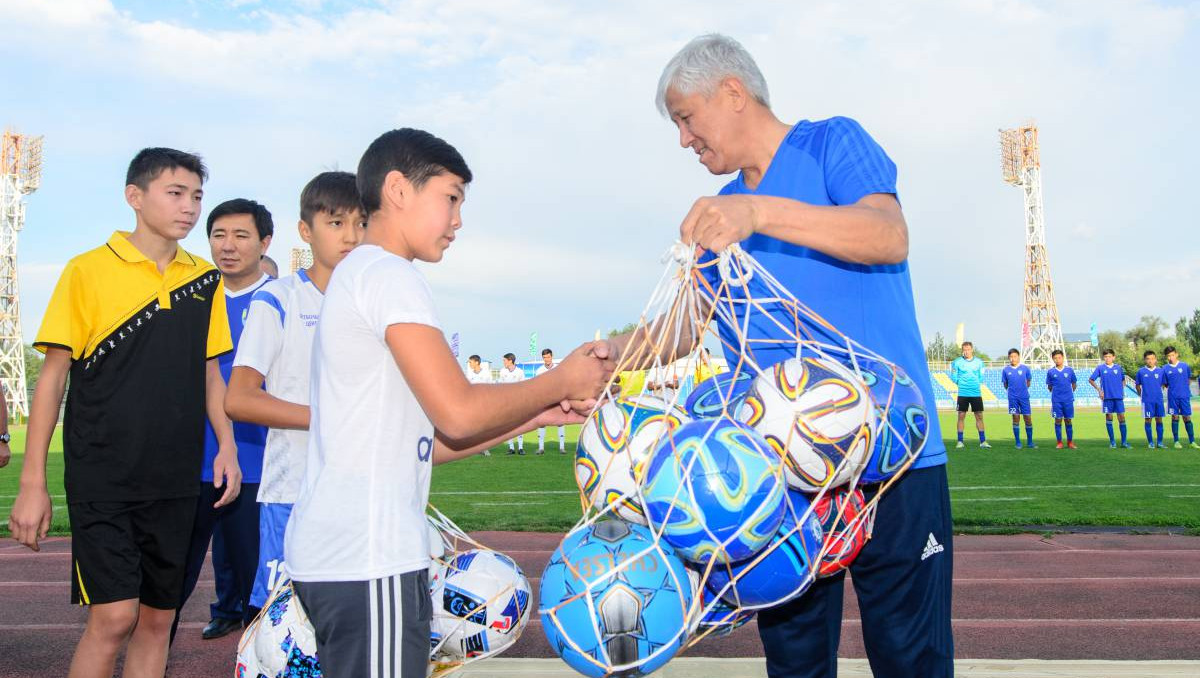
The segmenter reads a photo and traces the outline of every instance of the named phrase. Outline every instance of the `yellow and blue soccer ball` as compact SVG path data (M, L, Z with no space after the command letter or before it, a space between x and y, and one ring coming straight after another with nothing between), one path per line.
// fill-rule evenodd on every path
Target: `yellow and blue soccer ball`
M723 372L700 382L688 397L685 403L685 409L692 418L714 418L727 414L731 416L736 413L754 381L754 375L747 369Z
M823 534L820 522L814 512L804 517L810 503L806 495L794 490L788 490L788 507L782 525L767 547L755 557L730 565L715 566L707 579L708 588L733 607L758 609L778 605L798 597L807 590L815 578L818 565L817 560L823 544Z
M877 483L892 478L911 458L918 456L924 447L929 433L930 419L922 393L916 384L901 368L878 360L858 358L857 361L864 381L870 390L879 424L871 454L858 482L865 484Z
M434 613L431 623L431 658L440 661L457 661L496 654L516 642L529 618L531 591L529 582L517 564L505 554L485 549L472 549L457 554L447 560L443 575L431 593Z
M572 668L587 676L640 676L654 672L675 656L686 636L686 622L693 595L684 564L664 546L660 548L647 528L614 519L604 519L568 534L549 561L540 583L540 613L544 632L551 648Z
M729 419L694 420L677 428L654 451L641 484L649 524L687 561L702 565L711 559L721 563L732 562L748 558L768 543L783 519L785 486L781 472L782 461L762 437L752 429Z
M644 525L646 521L641 501L637 495L638 483L650 454L661 439L689 419L683 410L656 396L636 395L603 402L588 418L581 430L577 448L575 465L576 479L582 493L592 507L599 511L609 510L624 520Z
M789 486L807 492L816 492L825 487L841 485L853 478L866 462L870 453L876 425L876 413L874 403L866 386L856 374L836 360L815 355L785 360L757 377L735 418L762 434L785 461L785 473Z
M697 593L701 598L691 632L690 637L716 638L728 636L735 630L752 620L757 613L753 610L738 610L717 596L707 587L701 586Z

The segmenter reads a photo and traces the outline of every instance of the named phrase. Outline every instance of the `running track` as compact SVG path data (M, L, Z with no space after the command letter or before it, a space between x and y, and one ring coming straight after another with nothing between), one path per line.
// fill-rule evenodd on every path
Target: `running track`
M1200 659L1200 538L1160 535L1060 535L1046 540L1034 535L960 537L956 539L954 618L957 654L960 658L1161 660ZM8 541L0 543L0 678L64 675L85 618L83 610L68 605L69 539L52 537L37 554ZM202 642L198 636L208 616L207 604L212 594L211 573L206 572L185 612L184 625L172 653L169 677L194 678L231 675L236 637ZM534 583L561 535L487 532L474 535L479 541L515 557ZM689 651L687 656L750 657L762 655L756 634L751 624L727 638L706 641ZM841 656L863 657L857 607L849 588ZM505 657L545 657L551 655L535 617L519 643Z

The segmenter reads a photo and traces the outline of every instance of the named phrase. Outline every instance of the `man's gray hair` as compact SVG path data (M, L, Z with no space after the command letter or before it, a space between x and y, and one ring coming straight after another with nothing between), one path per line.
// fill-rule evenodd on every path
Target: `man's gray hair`
M670 116L665 100L668 89L673 89L684 95L699 93L707 98L715 92L718 84L724 79L730 77L737 78L758 102L769 108L769 95L766 81L749 52L738 42L730 37L715 33L696 37L682 48L666 65L660 77L656 98L656 107L665 118Z

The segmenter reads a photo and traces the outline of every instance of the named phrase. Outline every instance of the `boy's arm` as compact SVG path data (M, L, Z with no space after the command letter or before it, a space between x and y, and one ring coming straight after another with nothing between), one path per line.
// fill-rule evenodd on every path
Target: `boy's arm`
M386 326L385 339L396 363L416 398L443 440L453 441L454 446L470 447L469 442L501 436L523 422L529 422L548 408L564 400L585 401L599 396L615 365L608 358L605 342L587 343L571 353L557 369L519 384L471 385L457 364L441 331L430 325L415 323L398 323Z
M12 508L9 524L13 538L35 551L41 550L37 541L45 537L51 524L52 506L46 484L46 463L49 444L57 423L68 373L72 362L71 353L62 348L47 347L45 360L35 387L28 425L24 459L18 494Z
M290 402L276 397L263 389L264 376L252 367L234 366L223 403L225 411L233 420L281 429L308 430L310 423L310 410L308 406Z
M206 404L207 414L218 442L218 452L213 464L213 487L226 489L221 497L213 506L219 508L228 504L235 500L240 492L242 474L238 463L237 450L230 419L226 416L224 405L226 386L216 358L209 358L206 365Z
M585 417L569 408L565 409L561 404L551 406L531 420L505 433L472 440L458 441L447 439L436 433L433 451L433 464L437 465L462 459L502 443L511 438L542 427L557 426L583 422Z

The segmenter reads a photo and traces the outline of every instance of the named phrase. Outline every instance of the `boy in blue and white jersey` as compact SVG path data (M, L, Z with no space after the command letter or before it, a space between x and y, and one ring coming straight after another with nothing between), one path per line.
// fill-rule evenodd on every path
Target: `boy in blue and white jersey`
M1153 350L1146 350L1144 354L1145 366L1139 369L1135 377L1135 384L1143 405L1145 435L1150 449L1163 446L1163 434L1164 430L1162 418L1164 413L1163 389L1164 385L1162 368L1157 366L1157 356ZM1153 418L1157 435L1157 446L1152 436L1151 423Z
M1047 371L1046 385L1051 394L1052 414L1055 421L1056 449L1063 449L1063 426L1065 422L1067 444L1068 449L1078 449L1073 440L1074 392L1077 386L1077 378L1072 368L1064 365L1065 357L1062 350L1056 349L1051 353L1055 366Z
M283 547L285 529L305 475L309 435L310 370L313 341L325 291L335 266L362 241L365 226L354 173L324 172L309 182L301 193L299 232L302 239L312 247L313 266L264 285L252 298L225 401L226 411L233 419L269 426L259 490L259 555L250 604L262 608L277 585L287 579Z
M980 448L991 448L986 438L983 416L982 384L985 370L983 361L973 354L973 343L968 341L962 344L962 355L951 363L950 377L957 387L957 449L963 448L964 422L968 408L973 413L980 442Z
M1171 417L1171 425L1175 449L1182 448L1179 436L1179 419L1182 417L1191 448L1200 449L1196 442L1192 419L1190 383L1191 373L1189 365L1180 361L1175 347L1169 346L1164 349L1168 363L1164 368L1164 380L1167 390L1167 412Z
M1008 408L1011 416L1016 449L1021 449L1022 445L1019 428L1020 418L1024 418L1028 446L1031 450L1036 448L1033 438L1033 431L1029 391L1032 379L1029 367L1020 363L1020 353L1016 348L1012 348L1007 354L1011 364L1002 370L1002 383L1008 394Z
M1115 352L1111 349L1104 349L1102 355L1104 362L1096 367L1089 378L1089 383L1097 390L1102 402L1102 410L1105 414L1107 431L1110 441L1110 448L1116 448L1112 419L1114 414L1118 416L1121 439L1121 446L1125 448L1131 447L1127 440L1127 427L1125 418L1124 391L1125 374L1122 366L1115 363Z

